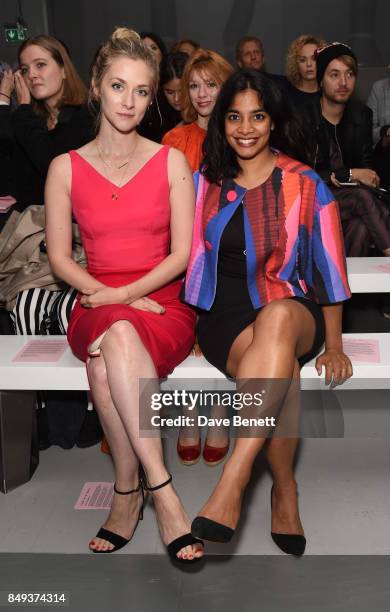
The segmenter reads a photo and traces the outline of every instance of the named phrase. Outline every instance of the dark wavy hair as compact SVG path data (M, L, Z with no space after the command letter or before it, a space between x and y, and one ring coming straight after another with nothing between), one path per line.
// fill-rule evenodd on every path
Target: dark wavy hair
M157 34L153 32L149 32L143 31L139 33L139 35L142 40L146 38L150 38L159 48L162 55L162 59L164 59L168 53L167 48L162 38Z
M208 125L208 130L203 146L203 161L201 165L201 172L210 183L219 183L224 178L236 178L240 170L240 166L235 152L228 143L225 134L225 117L236 95L247 90L252 90L256 92L261 100L263 108L270 116L275 126L270 136L270 146L282 151L288 155L300 159L305 159L303 147L303 135L298 123L292 116L281 91L271 78L256 70L243 69L236 72L226 80L221 89Z
M164 85L168 82L176 78L181 79L182 77L185 66L189 58L188 54L181 52L174 53L170 53L162 60L160 70L160 86Z

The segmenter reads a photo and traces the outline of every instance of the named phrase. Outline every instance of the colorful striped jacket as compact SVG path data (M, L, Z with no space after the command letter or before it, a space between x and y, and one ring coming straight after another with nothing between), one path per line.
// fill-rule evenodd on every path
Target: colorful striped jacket
M244 199L244 225L246 250L248 291L254 308L259 308L274 300L294 296L306 297L324 305L343 301L350 297L347 275L343 239L338 207L330 191L315 172L307 166L279 152L271 180L265 183L263 198L267 203L265 210L253 204L253 198ZM221 185L211 184L198 172L194 176L197 195L195 219L192 246L184 288L183 297L186 302L208 311L213 303L216 291L219 244L225 227L244 198L247 190L230 179L224 179ZM271 247L267 249L264 245L269 236L266 228L272 226L273 237Z

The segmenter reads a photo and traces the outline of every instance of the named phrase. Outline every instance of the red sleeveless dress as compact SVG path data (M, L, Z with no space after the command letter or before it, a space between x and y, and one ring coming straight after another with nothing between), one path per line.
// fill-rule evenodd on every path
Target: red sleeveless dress
M117 200L111 200L112 184L75 151L71 151L72 179L71 197L73 214L79 226L88 261L87 270L95 278L110 287L116 287L133 282L146 274L168 256L170 247L170 207L167 163L169 147L164 146L132 178L117 191L119 195ZM165 314L159 314L143 311L124 304L104 305L89 310L80 304L80 294L71 314L67 336L74 354L85 362L88 356L88 347L116 321L127 320L134 326L153 361L159 376L164 377L186 358L194 344L195 312L179 300L181 281L177 280L155 291L148 296L165 307Z

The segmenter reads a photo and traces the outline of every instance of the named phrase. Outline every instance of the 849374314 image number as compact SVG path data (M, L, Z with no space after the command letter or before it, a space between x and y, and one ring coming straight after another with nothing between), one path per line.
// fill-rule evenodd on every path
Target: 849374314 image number
M70 600L68 592L46 591L27 591L23 592L19 591L0 591L0 606L7 606L14 607L18 606L22 607L39 606L69 606L69 602Z

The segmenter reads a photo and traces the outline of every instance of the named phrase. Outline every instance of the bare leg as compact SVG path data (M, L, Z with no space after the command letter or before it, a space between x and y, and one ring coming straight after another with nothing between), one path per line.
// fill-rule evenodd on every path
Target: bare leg
M229 355L228 372L237 379L261 379L268 380L277 379L292 380L297 358L310 350L314 339L315 325L312 315L305 307L297 302L287 299L275 301L262 309L254 324L245 329L234 342ZM233 453L226 463L220 479L213 493L201 510L199 514L234 529L238 522L243 494L250 477L254 460L266 441L266 438L245 438L237 438ZM280 402L285 398L280 397Z
M111 404L107 409L102 405L103 421L109 435L109 441L115 463L122 450L128 453L126 460L130 469L132 482L135 477L136 470L132 455L137 457L144 469L150 485L154 486L163 482L169 477L164 463L161 439L156 437L139 438L139 379L155 379L158 388L157 374L150 356L132 325L125 321L118 321L107 331L101 344L101 350L105 365L104 380L100 382L107 387L106 392L111 396ZM153 493L153 497L162 540L167 544L178 537L189 532L190 521L172 485L167 486ZM121 422L133 452L130 460L129 447L115 449L116 442L125 440L117 434L110 440L110 425L114 426ZM203 556L203 549L198 545L184 547L178 554L179 557ZM94 397L98 404L98 399L91 379ZM115 410L116 414L115 419L111 422L111 413ZM98 405L99 414L102 408ZM123 465L121 472L125 469Z
M93 392L94 403L97 407L101 424L106 438L110 446L115 469L115 477L116 487L121 491L127 491L137 488L139 481L139 461L135 454L118 413L112 401L106 377L106 367L103 355L89 360L87 365L89 378ZM109 515L103 527L118 534L127 539L131 538L138 516L142 498L141 494L132 494L128 496L122 496L114 494L113 501ZM114 546L106 540L95 537L90 543L90 549L111 550Z
M271 531L275 533L294 534L304 534L299 515L297 489L297 485L294 475L294 458L298 442L298 438L294 437L277 437L277 433L265 446L266 456L272 472L273 482L272 522ZM299 415L296 415L298 422L294 423L289 422L286 428L282 425L284 431L293 433L294 429L298 432L299 422ZM299 365L296 361L294 372L294 379L299 379ZM284 406L278 423L280 423L286 410L288 411L289 406Z

